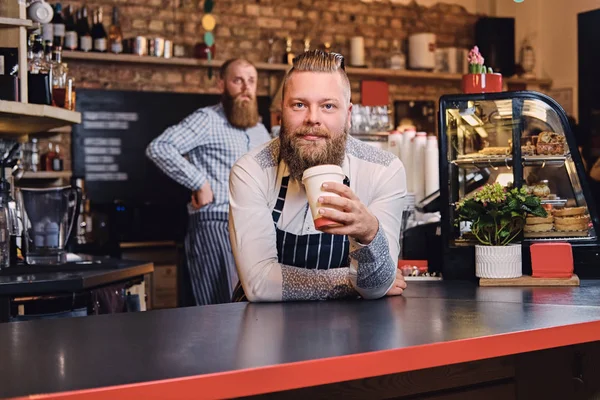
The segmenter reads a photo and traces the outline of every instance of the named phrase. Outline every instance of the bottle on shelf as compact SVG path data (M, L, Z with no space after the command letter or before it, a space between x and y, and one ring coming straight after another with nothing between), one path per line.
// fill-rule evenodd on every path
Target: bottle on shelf
M52 159L52 171L63 171L64 167L64 161L60 153L60 148L59 144L55 144L55 155Z
M44 47L44 57L42 67L40 73L44 74L48 74L49 89L52 94L53 70L52 68L53 64L53 48L52 41L46 41Z
M32 42L30 51L30 55L28 51L28 71L32 74L40 74L44 66L44 47L42 37L39 35L35 35ZM31 60L29 60L29 56L31 56Z
M86 52L92 51L93 43L90 26L89 25L89 19L87 6L83 6L80 11L80 15L77 22L77 32L79 39L79 50Z
M292 38L287 36L286 41L286 50L283 57L283 63L286 64L291 65L293 64L293 60L295 56L292 52Z
M94 11L93 16L93 24L91 33L93 41L93 51L98 52L106 52L107 48L107 35L103 25L103 17L102 8L100 7Z
M48 70L50 70L52 65L53 57L53 46L52 41L46 41L44 45L44 68Z
M93 223L90 200L87 196L85 189L85 184L83 179L76 179L75 185L81 189L81 200L77 224L76 242L80 245L90 243L93 241L92 229Z
M31 146L30 151L31 151L29 163L29 170L33 172L37 172L39 169L40 158L39 154L38 139L36 138L32 138L31 141Z
M67 78L67 83L65 99L65 104L64 108L69 109L67 110L75 111L76 100L76 96L74 80L73 78Z
M61 3L56 3L54 7L54 13L52 21L53 31L53 45L62 47L64 45L65 31L66 33L65 22L62 12L62 7Z
M78 49L78 43L77 24L73 10L72 6L68 5L65 10L65 33L64 44L63 48L72 51Z
M54 55L52 63L52 91L53 105L65 108L65 106L67 83L68 65L62 62L62 48L59 46L54 49L53 53Z
M37 104L52 105L52 96L51 64L46 60L52 56L45 53L42 35L34 35L31 49L28 53L28 63L27 67L28 75L28 95L30 103ZM48 41L49 45L47 51L51 51L51 41Z
M275 55L275 39L276 38L272 37L268 39L269 48L270 50L270 54L268 58L267 62L272 64L277 62L277 59Z
M123 36L119 20L119 14L118 7L114 5L112 13L112 19L111 24L109 28L108 39L109 39L110 51L113 53L118 54L123 52L123 46L122 42L123 40Z
M48 149L41 157L41 169L44 171L52 171L52 166L53 160L56 155L55 151L54 150L54 145L51 141L48 144Z
M402 50L401 45L399 40L395 39L392 45L392 53L390 57L389 64L389 68L397 70L406 70L406 58Z
M42 34L43 42L49 41L53 41L54 40L54 36L53 23L49 22L41 25Z
M33 48L34 44L35 36L32 32L28 35L27 42L27 61L28 71L30 71L30 67L33 62L34 56Z

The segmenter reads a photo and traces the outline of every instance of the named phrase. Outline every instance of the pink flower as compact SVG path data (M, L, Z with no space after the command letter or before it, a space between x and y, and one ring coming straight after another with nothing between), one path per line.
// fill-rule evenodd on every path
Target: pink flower
M483 65L484 61L484 59L480 53L479 50L478 46L474 46L472 50L468 53L468 60L469 64L476 64Z

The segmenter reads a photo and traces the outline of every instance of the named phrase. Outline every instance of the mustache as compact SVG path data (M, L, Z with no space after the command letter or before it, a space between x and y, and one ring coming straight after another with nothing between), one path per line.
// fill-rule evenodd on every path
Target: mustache
M318 127L302 127L294 131L294 136L297 137L308 136L312 136L328 138L331 136L329 131L326 129Z
M244 96L253 101L254 97L252 94L244 92L241 93L237 94L234 98L234 100L239 100Z

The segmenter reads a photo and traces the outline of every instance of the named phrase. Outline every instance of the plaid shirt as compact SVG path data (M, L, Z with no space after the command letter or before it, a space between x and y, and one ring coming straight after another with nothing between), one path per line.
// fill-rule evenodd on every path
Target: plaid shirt
M197 212L228 212L229 202L228 194L229 176L230 171L236 160L253 148L266 142L271 139L264 125L260 123L253 127L244 130L233 127L227 120L222 104L199 109L187 117L178 124L168 128L148 145L146 154L165 174L178 183L193 191L200 189L204 183L208 180L214 195L214 201L197 211L188 204L188 210L190 214Z

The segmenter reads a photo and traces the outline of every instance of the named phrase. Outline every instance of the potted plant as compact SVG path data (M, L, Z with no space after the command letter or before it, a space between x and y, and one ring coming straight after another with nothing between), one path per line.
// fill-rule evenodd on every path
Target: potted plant
M527 193L527 188L506 188L498 183L486 185L476 191L473 195L462 200L456 206L456 223L465 222L471 223L471 234L480 244L476 245L476 276L480 278L516 278L522 276L521 245L514 243L519 237L522 232L527 214L542 217L547 217L546 211L542 206L539 198Z
M484 59L479 50L478 46L474 46L468 54L469 73L462 76L462 89L465 94L480 93L502 92L502 75L498 73L493 72L492 68L487 68L484 64Z

